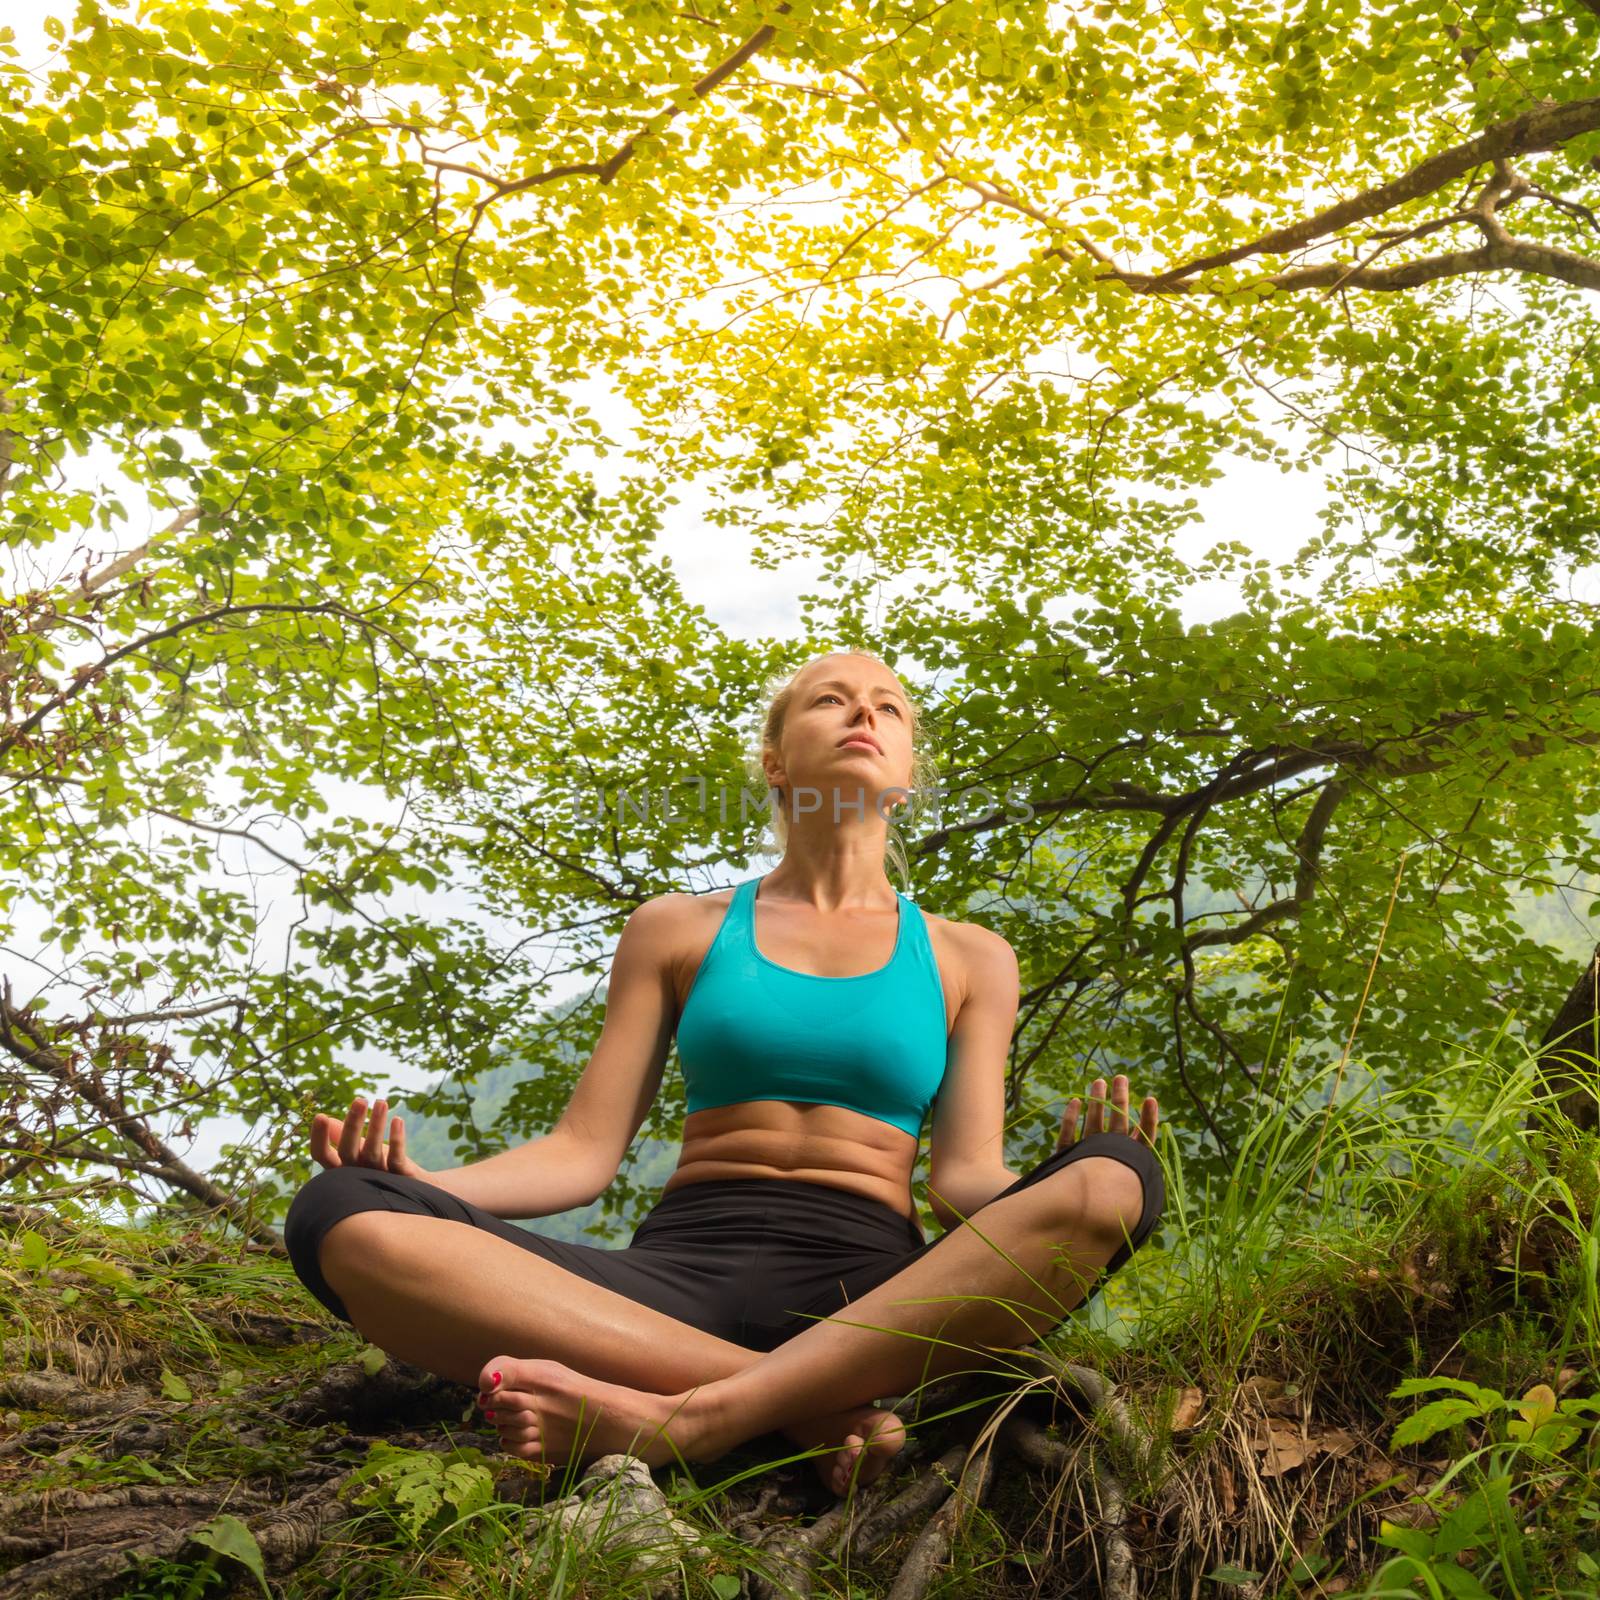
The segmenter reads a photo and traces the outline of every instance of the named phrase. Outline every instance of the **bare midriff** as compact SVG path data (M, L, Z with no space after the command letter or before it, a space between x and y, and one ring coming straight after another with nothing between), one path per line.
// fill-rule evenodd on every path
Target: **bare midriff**
M901 1127L837 1105L766 1099L705 1108L686 1115L679 1163L662 1188L664 1193L693 1182L735 1178L779 1178L831 1185L874 1199L916 1222L910 1184L920 1142ZM760 932L761 949L774 960L799 971L821 972L825 963L864 973L883 963L887 941L882 931L861 936L858 962L836 933L821 927L783 930L764 920ZM673 977L679 1015L731 898L731 891L691 899L686 905L681 961L676 962ZM955 1017L959 988L950 978L957 961L944 919L924 914L946 996L947 1016Z
M776 1100L754 1100L703 1109L686 1116L679 1164L663 1186L663 1194L686 1183L733 1178L780 1178L832 1185L879 1201L914 1221L910 1182L919 1142L899 1127L839 1106Z

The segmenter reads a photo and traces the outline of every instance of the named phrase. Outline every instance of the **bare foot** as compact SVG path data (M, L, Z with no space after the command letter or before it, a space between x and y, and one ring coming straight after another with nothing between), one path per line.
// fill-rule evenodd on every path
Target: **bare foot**
M694 1405L695 1390L668 1397L590 1378L557 1361L501 1356L486 1363L479 1376L479 1400L508 1453L556 1465L576 1458L581 1465L618 1450L635 1456L653 1467L675 1459L715 1459L727 1445L713 1445L702 1407ZM897 1414L865 1404L785 1427L782 1431L806 1450L835 1445L833 1452L815 1457L819 1478L837 1495L874 1481L905 1442L905 1429Z
M626 1452L653 1467L678 1459L702 1459L708 1437L703 1408L694 1406L695 1390L668 1397L592 1379L557 1361L500 1356L487 1362L479 1375L480 1402L491 1415L503 1448L510 1454L556 1466L573 1460L581 1466L609 1453Z
M902 1421L894 1412L864 1405L782 1428L783 1433L807 1450L837 1444L835 1452L814 1457L816 1469L823 1484L835 1494L845 1495L852 1486L861 1487L874 1481L886 1468L890 1459L903 1448L906 1435Z

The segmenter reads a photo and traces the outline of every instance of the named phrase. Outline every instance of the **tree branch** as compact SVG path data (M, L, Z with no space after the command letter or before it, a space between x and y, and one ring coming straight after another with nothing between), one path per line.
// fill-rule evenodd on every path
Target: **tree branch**
M602 162L572 162L550 167L513 179L501 178L478 167L433 159L423 144L423 162L438 172L452 171L473 177L490 186L490 193L475 205L469 235L475 231L484 209L503 198L570 176L593 176L603 185L609 185L636 153L639 140L657 133L687 108L677 104L649 119ZM689 92L695 100L702 100L775 38L777 27L765 23L723 60L692 85ZM392 126L419 133L413 125L371 119L374 126ZM786 14L792 9L790 0L782 0L772 8L775 14Z
M1557 1110L1581 1128L1593 1129L1600 1125L1600 1064L1600 945L1596 947L1585 968L1557 1010L1539 1042L1538 1066L1540 1077L1555 1100ZM1527 1121L1530 1128L1548 1115L1549 1107L1536 1103Z
M1206 946L1235 945L1243 942L1270 924L1299 914L1312 895L1319 877L1320 856L1332 814L1349 790L1348 780L1334 779L1324 785L1303 827L1295 847L1297 862L1295 887L1291 895L1256 910L1242 923L1232 928L1204 930L1190 937L1186 942L1191 951Z
M153 1132L143 1118L131 1114L93 1070L78 1072L71 1059L62 1055L37 1036L38 1015L14 1005L8 978L0 987L0 1044L23 1065L39 1069L94 1108L108 1126L151 1165L139 1169L188 1194L204 1205L224 1213L250 1239L281 1251L283 1244L276 1231L256 1220L251 1207L191 1168Z
M1422 161L1408 172L1291 225L1267 233L1235 247L1183 263L1156 274L1130 275L1128 279L1152 290L1177 285L1175 281L1261 254L1282 254L1303 247L1368 218L1384 215L1401 205L1433 193L1487 163L1553 148L1600 127L1600 96L1566 103L1545 100L1521 114Z
M1196 281L1200 275L1259 256L1289 253L1326 239L1349 227L1436 192L1489 162L1503 165L1516 156L1553 149L1600 127L1600 96L1564 103L1548 100L1418 163L1405 173L1303 219L1239 244L1149 274L1122 269L1108 252L1085 237L1048 247L1024 265L1053 257L1065 261L1083 252L1105 270L1097 275L1146 294L1233 293L1237 290ZM1346 287L1393 293L1444 278L1504 269L1551 278L1600 291L1600 261L1567 250L1514 237L1493 216L1503 189L1491 186L1473 208L1392 236L1382 248L1457 220L1476 222L1489 237L1478 249L1453 251L1385 268L1334 262L1293 269L1251 280L1252 291L1264 284L1283 291ZM1060 233L1066 228L1059 218L991 183L968 180L969 186L989 200L1020 212ZM1511 198L1535 191L1527 180L1512 176L1503 193ZM992 288L1025 267L1017 267L984 287ZM1600 14L1600 0L1582 2Z

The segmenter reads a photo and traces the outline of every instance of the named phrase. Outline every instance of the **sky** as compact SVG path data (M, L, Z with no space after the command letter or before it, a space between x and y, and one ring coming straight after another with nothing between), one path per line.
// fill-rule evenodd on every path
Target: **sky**
M822 562L812 558L786 561L770 572L754 566L722 530L706 533L704 492L697 484L675 485L680 504L670 508L657 549L670 559L689 602L703 606L711 620L731 635L753 639L799 633L801 594L815 587ZM1317 529L1316 513L1327 491L1319 469L1286 474L1269 465L1237 459L1220 482L1193 490L1203 518L1180 535L1179 552L1193 559L1220 540L1237 540L1274 561L1289 556ZM76 993L69 959L40 948L41 923L20 929L10 948L0 948L0 970L9 973L19 1004L39 992L66 997ZM237 885L242 875L260 874L263 921L258 938L263 953L282 948L284 926L299 910L290 896L273 896L272 865L239 840L223 841L214 882ZM46 14L70 18L72 8L39 0L12 0L4 20L15 32L24 63L42 67L54 47L41 28ZM481 916L466 885L429 895L410 889L387 900L392 911L443 917ZM618 441L631 437L633 414L624 400L598 380L573 386L607 432ZM203 1126L193 1141L173 1140L189 1164L205 1169L224 1145L250 1133L237 1118L220 1118ZM1220 580L1190 588L1184 609L1188 621L1206 621L1238 608L1238 589ZM351 1062L369 1076L372 1095L418 1085L398 1062L370 1050ZM331 807L376 816L393 813L393 802L357 786L329 781L324 787ZM62 572L33 565L23 572L0 550L0 582L12 587L60 579ZM601 488L614 488L618 473L639 471L617 452L604 459L583 453ZM134 517L124 540L97 553L96 565L141 541L154 524ZM254 820L251 830L288 848L299 842L297 831ZM114 474L114 464L90 457L76 469L92 476ZM507 923L494 930L508 943L527 936L529 929ZM214 790L219 802L228 799L225 779ZM140 504L136 490L123 490L131 507ZM161 998L153 987L147 1005ZM70 567L82 566L81 552Z

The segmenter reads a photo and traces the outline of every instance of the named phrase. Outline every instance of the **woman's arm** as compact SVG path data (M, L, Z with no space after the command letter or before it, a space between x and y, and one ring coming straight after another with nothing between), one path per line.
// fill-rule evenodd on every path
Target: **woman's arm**
M552 1131L519 1147L442 1174L430 1174L427 1180L508 1220L550 1215L592 1202L611 1185L658 1092L677 1023L672 961L683 939L682 918L689 896L665 895L636 907L620 935L607 985L605 1019L594 1051Z
M323 1113L314 1119L311 1137L312 1156L324 1167L367 1166L428 1182L507 1220L555 1213L596 1200L614 1177L620 1162L608 1165L597 1144L563 1117L550 1134L462 1167L434 1173L409 1157L402 1116L390 1123L388 1101L381 1096L373 1102L369 1121L365 1096L356 1095L344 1121Z
M548 1134L465 1166L427 1174L426 1181L499 1217L512 1220L552 1215L594 1202L616 1174L607 1171L598 1151L570 1131L558 1128Z
M678 903L690 897L668 895L636 908L626 923L613 960L601 1037L563 1112L550 1133L465 1166L433 1173L411 1160L405 1148L404 1118L395 1118L387 1141L388 1101L377 1098L368 1125L365 1096L356 1096L344 1121L323 1113L313 1119L311 1153L323 1166L332 1168L351 1163L381 1168L430 1183L506 1221L556 1214L594 1202L612 1182L658 1091L677 1020L673 962L680 934Z

